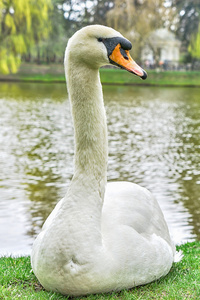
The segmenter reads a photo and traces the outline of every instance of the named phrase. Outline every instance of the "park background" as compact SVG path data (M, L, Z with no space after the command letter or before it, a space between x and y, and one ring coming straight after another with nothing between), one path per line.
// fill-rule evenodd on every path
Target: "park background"
M112 1L103 0L85 1L67 0L69 1L55 0L40 0L36 1L16 0L6 1L0 0L0 74L17 73L22 62L21 70L24 72L23 63L30 64L29 69L31 73L34 64L40 65L59 64L63 63L64 50L68 40L73 33L84 26L92 24L100 24L110 26L119 31L129 39L133 45L132 55L137 62L150 69L174 70L199 70L200 66L200 4L198 0L128 0L122 1L118 0ZM43 68L41 72L45 73L47 69Z

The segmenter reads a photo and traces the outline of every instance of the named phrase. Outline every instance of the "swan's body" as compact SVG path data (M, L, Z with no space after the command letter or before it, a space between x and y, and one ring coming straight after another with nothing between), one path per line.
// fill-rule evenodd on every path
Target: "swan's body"
M119 45L123 48L120 52L126 61L130 62L128 51L131 44L117 32L110 28L96 25L86 27L79 31L69 40L65 56L65 68L75 130L75 166L74 175L66 195L57 205L45 223L41 232L34 243L32 254L32 266L35 273L41 283L46 289L60 292L67 295L79 295L117 290L147 283L167 274L171 267L174 255L174 247L169 235L168 229L162 213L155 199L147 190L135 184L125 182L107 183L106 175L107 165L107 130L102 91L98 70L100 66L107 64L117 56L113 54ZM129 66L125 68L141 77L146 78L145 72L134 64L134 71ZM120 60L114 61L117 65L121 65Z

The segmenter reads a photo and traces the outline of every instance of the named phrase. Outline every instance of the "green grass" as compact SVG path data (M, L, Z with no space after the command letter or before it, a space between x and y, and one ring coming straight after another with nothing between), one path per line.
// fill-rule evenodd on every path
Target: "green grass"
M115 293L115 292L106 294L90 295L86 297L77 297L76 299L102 300L106 299L115 300L113 299L135 300L166 299L173 300L196 299L200 299L200 242L192 242L194 243L189 243L176 247L184 252L184 256L181 262L174 264L171 270L167 276L150 284ZM42 300L47 299L57 300L62 299L72 299L69 297L65 297L59 294L45 291L38 282L31 269L30 261L30 257L10 258L1 257L0 260L0 299L29 299L27 300L36 299Z
M200 71L162 71L148 70L148 76L146 80L142 80L136 76L126 71L118 69L110 69L102 68L100 71L101 76L101 80L103 84L141 85L148 85L171 86L195 86L200 87ZM26 81L43 82L61 82L65 83L64 68L62 64L39 65L33 64L22 64L18 73L16 74L4 75L0 75L0 80Z
M102 83L106 84L110 84L115 83L115 84L146 85L152 85L175 86L200 86L200 72L194 71L186 71L188 72L182 71L163 71L157 72L159 71L151 70L147 71L148 75L147 79L146 80L142 80L136 76L126 71L118 69L101 69L101 79Z

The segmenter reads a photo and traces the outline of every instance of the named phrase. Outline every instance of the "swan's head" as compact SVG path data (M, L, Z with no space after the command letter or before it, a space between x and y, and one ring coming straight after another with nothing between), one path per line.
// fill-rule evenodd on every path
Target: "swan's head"
M65 54L65 68L68 63L69 59L73 64L75 66L81 64L86 64L93 68L98 68L108 64L112 64L124 69L142 78L142 79L146 79L147 75L145 71L130 57L129 51L132 47L131 42L124 38L120 33L109 27L104 26L100 25L91 25L83 28L78 31L69 39Z

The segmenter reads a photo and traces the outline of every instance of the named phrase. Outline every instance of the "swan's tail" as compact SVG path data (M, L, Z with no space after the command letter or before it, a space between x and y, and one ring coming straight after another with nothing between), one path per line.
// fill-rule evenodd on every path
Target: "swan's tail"
M184 255L181 249L180 251L176 251L174 257L174 262L176 263L181 261Z

